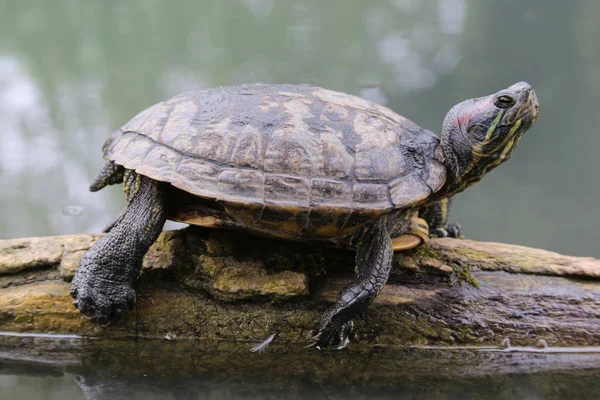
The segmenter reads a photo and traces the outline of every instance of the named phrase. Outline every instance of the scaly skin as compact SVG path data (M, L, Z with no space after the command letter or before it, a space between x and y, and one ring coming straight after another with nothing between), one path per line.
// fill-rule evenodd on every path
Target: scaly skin
M83 312L89 312L95 321L104 322L120 319L132 306L135 300L133 285L140 271L143 256L158 236L166 218L165 195L158 182L128 170L123 174L123 168L108 162L92 186L92 191L123 180L129 206L108 233L84 255L71 287L76 306ZM483 175L510 158L519 139L536 121L538 110L537 98L532 88L523 81L492 95L459 103L449 111L444 121L441 143L447 175L444 186L430 196L422 206L426 218L433 229L458 236L460 232L454 232L446 225L448 199L481 179ZM356 247L356 279L342 291L335 304L323 315L319 332L314 343L317 347L331 346L344 347L353 325L351 319L364 310L386 284L391 267L393 249L391 235L398 237L410 232L409 221L416 210L399 207L388 214L381 217L352 236Z
M393 253L392 242L387 227L387 215L376 220L369 228L364 230L359 239L356 252L356 280L347 286L340 294L335 304L326 311L322 318L320 328L313 345L319 348L326 347L332 347L343 348L348 342L348 336L353 328L352 318L365 310L370 303L379 293L387 281L391 269Z
M449 224L447 223L450 207L452 200L451 198L445 198L420 209L419 216L427 221L431 237L441 237L464 238L463 233L459 224L457 223Z
M108 185L117 184L123 182L125 170L123 166L116 164L111 161L106 161L101 170L90 187L90 191L93 192L97 191L103 188Z
M71 295L75 300L74 305L84 313L89 313L93 321L104 323L120 320L134 305L135 299L134 283L140 273L143 257L160 233L166 219L166 215L164 194L158 182L137 174L127 169L125 173L125 190L129 204L125 211L109 232L84 254L79 267L71 284Z
M510 158L519 139L537 118L538 106L537 98L532 88L523 81L493 95L477 99L467 100L453 107L446 116L441 141L449 174L445 186L425 203L421 210L432 231L456 237L460 236L460 227L456 225L446 225L448 213L449 198L481 179L483 175ZM395 225L384 222L387 218L392 223L396 217L400 228L395 230L396 235L403 235L411 229L401 224L403 217L391 213L363 229L357 247L357 279L343 290L334 306L327 310L322 319L320 329L314 344L318 347L328 346L342 348L348 343L347 336L352 327L351 319L366 308L386 283L391 266L392 244L387 227Z

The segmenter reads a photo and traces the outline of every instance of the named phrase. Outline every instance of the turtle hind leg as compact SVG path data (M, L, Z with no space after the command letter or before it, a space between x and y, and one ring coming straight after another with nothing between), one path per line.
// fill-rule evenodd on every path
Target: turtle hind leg
M438 201L430 205L419 210L419 216L425 219L429 225L430 233L431 237L441 237L464 238L464 236L460 224L456 223L449 224L447 223L450 207L452 200L447 198Z
M71 295L75 300L74 305L84 313L89 313L94 321L104 323L118 320L132 308L135 301L134 283L140 273L143 257L160 233L166 219L165 196L158 182L137 174L130 170L126 170L125 177L130 183L127 195L129 203L121 218L116 222L112 229L84 254L71 285Z
M352 318L364 311L381 290L387 281L392 265L393 252L391 239L386 227L386 220L381 218L370 226L362 235L357 246L356 257L356 279L341 292L335 304L326 311L322 318L320 328L313 345L319 348L324 347L332 347L343 348L348 342L348 336L353 328Z
M123 187L126 199L129 201L131 200L131 196L136 193L135 187L137 180L138 175L134 173L127 173L126 174L124 170L121 178L121 182L113 182L108 184L119 183L124 183ZM124 216L127 210L127 207L125 207L114 221L105 227L101 232L105 233L109 232L117 223L119 223ZM123 168L123 167L119 165L116 166ZM103 187L107 185L103 185Z
M91 192L95 192L103 188L108 185L117 184L122 183L124 178L125 168L122 166L117 164L112 161L106 161L101 170L89 188Z

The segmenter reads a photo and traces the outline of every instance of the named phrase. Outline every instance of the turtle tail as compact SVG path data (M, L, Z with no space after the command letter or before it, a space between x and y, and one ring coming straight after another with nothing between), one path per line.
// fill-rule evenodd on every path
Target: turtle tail
M125 168L122 166L117 164L112 161L106 161L101 170L90 186L90 191L95 192L103 188L108 185L123 183Z

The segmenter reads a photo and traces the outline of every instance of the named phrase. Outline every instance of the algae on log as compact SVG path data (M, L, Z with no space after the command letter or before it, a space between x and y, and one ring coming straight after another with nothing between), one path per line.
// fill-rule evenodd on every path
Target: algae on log
M136 308L115 325L100 326L89 321L72 306L68 281L72 278L81 256L101 235L86 235L0 240L0 331L73 333L96 337L191 337L203 340L239 340L258 341L278 331L278 341L306 343L315 332L321 315L351 277L354 261L353 252L261 238L231 232L194 228L163 233L144 259L143 272L138 283ZM353 343L420 345L498 344L508 336L513 344L533 345L542 337L551 346L600 345L600 261L589 258L569 257L550 252L518 246L451 239L433 239L430 246L395 255L391 280L364 315L357 319Z

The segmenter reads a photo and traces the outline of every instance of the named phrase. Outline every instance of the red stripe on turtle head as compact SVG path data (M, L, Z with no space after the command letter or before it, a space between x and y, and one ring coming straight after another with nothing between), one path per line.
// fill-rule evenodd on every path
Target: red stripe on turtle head
M468 105L461 108L459 113L457 113L456 117L452 122L451 126L453 127L459 125L463 126L467 124L473 117L482 113L488 110L491 105L489 98L488 99L480 100L475 102L471 101L467 101Z

